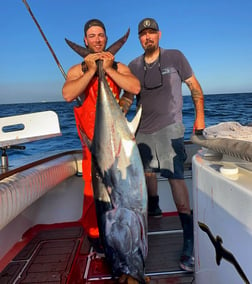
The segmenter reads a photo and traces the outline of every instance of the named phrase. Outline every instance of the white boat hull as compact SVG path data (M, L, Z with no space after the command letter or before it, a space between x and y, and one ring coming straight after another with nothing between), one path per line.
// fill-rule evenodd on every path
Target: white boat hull
M216 155L215 159L208 160L202 153L195 154L200 148L201 143L206 143L198 138L199 145L185 143L188 158L185 164L185 180L188 186L191 206L194 212L195 254L195 275L196 283L202 284L223 283L249 283L252 278L252 271L250 267L252 251L251 241L252 237L252 154L251 143L245 143L241 145L235 141L229 148L224 146L222 142L214 146L227 155L231 152L231 156ZM82 215L84 182L80 176L82 155L81 150L61 154L12 169L8 167L8 163L2 164L0 180L0 243L5 245L0 245L0 270L4 268L20 249L19 242L25 245L25 238L26 232L39 226L72 222L79 222ZM158 176L158 191L160 199L160 206L163 212L168 215L173 215L177 213L168 181ZM33 138L32 133L27 133L20 141L38 139L36 134ZM241 155L241 150L245 149L245 160L237 160ZM8 147L8 142L2 141L0 147ZM215 242L217 235L222 239L222 243ZM48 133L49 136L58 134L57 126L55 133ZM193 170L191 174L191 164L193 156ZM212 241L211 241L207 232L212 234ZM216 254L220 259L216 263Z
M224 157L222 160L208 161L198 154L193 159L193 180L194 214L195 246L195 275L196 283L212 284L225 283L248 283L246 277L250 282L252 278L251 262L252 248L251 242L252 238L252 172L237 166L237 160ZM208 235L199 225L199 222L207 225L216 242L216 235L222 238L222 248L231 253L233 256L226 258L222 255L221 248L216 250ZM216 251L220 254L220 264L218 265L216 261ZM238 270L239 265L244 275ZM231 256L227 252L226 256Z

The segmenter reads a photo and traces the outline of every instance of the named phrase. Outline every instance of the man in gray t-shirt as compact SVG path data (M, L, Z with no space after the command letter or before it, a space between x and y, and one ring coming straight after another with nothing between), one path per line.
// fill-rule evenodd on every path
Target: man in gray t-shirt
M143 106L142 116L139 127L139 132L144 133L152 133L168 125L178 122L182 122L182 107L183 103L181 82L193 76L193 72L187 60L181 52L177 50L167 50L159 47L158 52L158 57L152 62L148 64L146 61L146 55L141 55L130 63L129 67L134 75L139 78L139 79L142 84L140 93L137 97L138 104Z
M189 200L188 190L184 180L184 163L186 156L184 145L184 127L182 121L182 109L183 105L182 90L183 81L190 89L195 108L195 114L194 130L196 134L201 133L205 126L204 119L204 97L201 87L194 74L190 65L184 55L178 50L169 50L159 47L159 42L161 35L157 22L151 18L145 18L138 25L139 40L144 50L144 54L131 61L129 65L130 70L141 81L141 90L137 97L137 101L138 105L142 105L142 116L136 138L143 163L148 191L148 214L155 217L162 217L162 212L159 207L159 199L157 187L156 171L160 171L161 175L168 179L183 228L184 244L179 263L181 268L188 271L193 271L194 267L193 246L193 220ZM133 100L133 96L125 92L120 101L121 107L126 114Z

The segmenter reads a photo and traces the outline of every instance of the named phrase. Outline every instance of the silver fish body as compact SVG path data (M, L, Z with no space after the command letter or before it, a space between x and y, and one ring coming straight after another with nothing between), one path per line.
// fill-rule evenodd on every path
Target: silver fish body
M100 67L99 74L99 88L96 107L96 115L94 135L93 139L89 146L92 154L92 177L99 229L106 256L112 268L112 271L115 276L120 276L125 273L136 279L141 283L144 283L144 278L145 260L147 256L148 249L147 238L147 194L145 178L141 160L134 134L141 116L141 110L139 110L133 121L129 123L120 108L109 87L104 74Z

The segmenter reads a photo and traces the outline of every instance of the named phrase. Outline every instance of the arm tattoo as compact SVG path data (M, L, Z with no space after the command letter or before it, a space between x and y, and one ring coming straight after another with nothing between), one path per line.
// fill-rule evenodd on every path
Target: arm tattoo
M204 96L201 87L195 77L191 79L187 80L186 83L189 88L191 92L192 99L194 104L196 115L194 125L195 131L198 130L203 129L205 128L204 117Z

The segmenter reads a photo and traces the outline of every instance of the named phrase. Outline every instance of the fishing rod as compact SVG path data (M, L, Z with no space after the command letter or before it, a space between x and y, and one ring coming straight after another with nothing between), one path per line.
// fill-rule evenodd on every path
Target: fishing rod
M34 21L42 36L50 51L52 55L55 60L57 65L61 72L65 80L67 76L65 72L56 55L47 39L44 33L36 19L29 6L26 0L23 0L24 3L33 20ZM81 105L81 101L79 97L76 98L76 99L79 106Z

